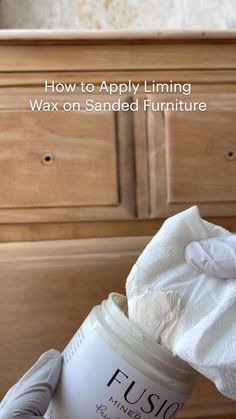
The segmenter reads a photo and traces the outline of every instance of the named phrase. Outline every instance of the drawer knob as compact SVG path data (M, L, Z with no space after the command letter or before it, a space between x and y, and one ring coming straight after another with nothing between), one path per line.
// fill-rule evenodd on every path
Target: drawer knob
M235 160L236 156L236 151L233 149L229 149L225 151L224 155L226 159L231 161L234 160Z
M55 159L54 155L51 153L45 153L42 155L41 162L46 165L52 164Z

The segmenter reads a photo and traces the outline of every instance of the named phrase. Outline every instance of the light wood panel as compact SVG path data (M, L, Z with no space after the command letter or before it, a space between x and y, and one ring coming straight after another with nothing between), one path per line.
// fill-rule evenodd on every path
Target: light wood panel
M102 206L119 204L118 190L115 117L114 113L104 112L99 113L82 111L78 113L50 112L9 111L0 113L0 208L28 208L61 206L65 207L72 206Z
M53 346L61 351L94 305L98 304L112 291L124 292L124 281L141 248L145 246L149 238L100 239L90 239L79 241L68 241L0 244L0 268L1 272L0 287L0 329L1 339L0 362L0 390L1 396L5 392L33 361L42 352Z
M225 108L223 103L221 109L210 109L206 112L202 113L189 113L183 116L179 113L167 113L165 120L167 172L167 202L170 204L202 202L219 202L224 203L236 201L236 187L235 183L236 171L235 158L236 160L236 128L235 124L236 114L236 105L234 109Z
M71 83L83 81L85 82L100 83L104 78L108 82L122 82L132 80L135 82L143 82L143 80L157 80L161 82L163 81L170 80L178 82L186 82L186 81L194 83L207 83L207 85L197 85L193 88L197 88L206 90L212 86L214 88L214 92L221 90L229 93L235 90L236 74L235 69L219 69L216 71L199 69L198 71L191 69L187 70L183 69L180 71L174 71L170 69L153 69L140 71L130 68L128 71L120 70L109 71L109 69L102 72L97 72L95 69L88 72L80 71L73 71L67 72L63 71L57 72L53 71L49 72L45 71L41 72L36 71L32 72L17 72L17 69L11 72L0 72L0 86L3 87L14 87L27 86L28 88L34 86L41 86L41 94L45 79L46 80L54 80L59 83ZM7 90L7 88L3 89L7 94L11 94Z
M150 172L149 176L151 196L151 214L154 218L158 216L166 217L195 204L199 205L202 216L234 216L236 211L236 190L234 181L236 174L236 132L235 128L236 106L236 97L233 93L228 95L206 94L205 98L208 108L206 112L169 112L165 111L161 113L148 112L148 131ZM200 95L193 95L190 101L199 101Z
M14 91L11 96L5 96L1 102L0 125L0 222L5 222L8 216L16 222L55 221L73 221L87 219L115 219L130 218L135 215L134 176L134 157L131 113L124 112L118 113L106 111L102 112L85 112L84 107L85 97L81 102L81 110L77 112L62 112L59 107L59 112L30 112L27 108L29 98L40 99L40 95L32 95L21 96ZM73 101L73 97L67 95L59 100L53 96L49 100L61 102L65 100Z
M152 45L148 44L144 45L134 43L131 48L127 41L122 44L117 44L112 47L112 60L111 57L111 50L109 45L95 45L87 43L87 45L54 45L53 48L49 45L0 45L1 65L1 71L21 71L73 71L78 70L82 71L91 70L103 71L112 70L141 70L168 69L176 70L185 69L234 69L236 64L236 51L234 45L230 43L220 44L196 44L193 49L191 44L184 43L176 44L156 44ZM221 60L217 59L220 55Z
M1 224L0 229L0 242L28 241L53 240L80 238L109 237L139 236L148 235L154 235L160 228L164 220L162 219L147 219L143 220L137 219L136 220L102 221L94 221L92 222L86 221L75 223L35 223ZM236 232L236 217L203 217L208 221L221 226L232 232Z

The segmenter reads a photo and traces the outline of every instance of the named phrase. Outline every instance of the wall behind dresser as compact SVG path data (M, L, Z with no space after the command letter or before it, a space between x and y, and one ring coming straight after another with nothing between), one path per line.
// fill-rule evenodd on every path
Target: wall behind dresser
M53 28L64 29L68 28L89 29L149 29L153 28L164 29L231 29L236 28L236 4L234 0L200 0L198 1L192 0L84 0L43 0L39 1L29 0L0 0L0 28L4 29L15 28L32 28L36 29L45 28Z

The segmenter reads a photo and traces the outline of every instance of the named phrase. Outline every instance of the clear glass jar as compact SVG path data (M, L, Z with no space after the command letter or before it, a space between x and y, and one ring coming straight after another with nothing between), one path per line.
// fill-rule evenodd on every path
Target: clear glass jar
M99 418L114 419L132 418L137 419L171 419L176 416L193 390L195 378L195 373L186 363L172 356L151 337L147 335L127 318L127 298L117 293L113 293L98 306L94 307L63 353L64 363L60 383L51 404L46 416L47 419L95 419Z

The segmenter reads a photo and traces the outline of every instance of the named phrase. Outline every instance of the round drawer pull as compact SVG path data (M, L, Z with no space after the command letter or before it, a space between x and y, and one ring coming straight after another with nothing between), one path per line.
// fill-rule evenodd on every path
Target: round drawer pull
M226 159L231 161L236 159L236 151L233 149L228 149L224 154L224 155Z
M52 164L55 159L53 154L49 153L46 153L42 155L41 162L46 165Z

